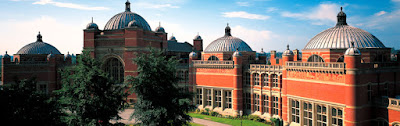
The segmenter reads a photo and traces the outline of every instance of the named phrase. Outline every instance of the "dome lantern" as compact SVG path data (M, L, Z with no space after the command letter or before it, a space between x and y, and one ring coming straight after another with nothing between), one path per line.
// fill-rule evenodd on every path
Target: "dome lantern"
M225 29L225 36L231 36L231 28L229 27L229 23L227 23L227 25Z
M37 42L43 42L42 37L42 35L40 34L40 30L37 36Z
M340 10L342 10L338 13L337 18L337 24L335 25L347 25L346 19L346 15L343 11L343 9L341 6Z
M131 11L130 4L129 0L127 0L126 4L125 2L126 7L125 10L126 12L130 12Z

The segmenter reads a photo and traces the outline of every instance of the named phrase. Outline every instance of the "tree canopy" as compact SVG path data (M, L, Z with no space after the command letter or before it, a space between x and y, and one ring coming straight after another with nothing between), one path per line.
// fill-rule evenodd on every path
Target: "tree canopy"
M55 99L51 97L45 92L37 90L37 83L35 78L31 78L18 81L14 84L6 84L2 87L0 87L0 99L2 103L0 105L0 120L2 124L15 125L39 125L43 126L52 125L64 125L60 120L60 116L64 115L59 110L59 105Z
M59 102L65 107L62 109L66 110L67 115L62 119L69 125L107 125L110 119L121 119L118 115L119 111L124 109L125 105L125 101L127 94L125 91L125 84L115 84L113 80L101 69L101 63L95 59L90 57L88 52L84 51L83 54L78 56L77 61L77 65L63 69L61 72L62 80L62 88L56 93L59 97Z
M137 54L137 58L133 59L134 63L138 64L138 70L137 68L138 75L134 77L130 76L128 77L127 82L131 87L131 91L135 92L137 97L137 101L134 105L134 111L130 117L134 119L144 125L183 125L188 123L192 118L186 114L188 111L193 109L195 107L191 103L193 96L193 94L187 91L182 90L181 88L176 85L180 78L176 76L176 68L178 61L173 58L167 58L160 50L150 49L150 53L145 53Z

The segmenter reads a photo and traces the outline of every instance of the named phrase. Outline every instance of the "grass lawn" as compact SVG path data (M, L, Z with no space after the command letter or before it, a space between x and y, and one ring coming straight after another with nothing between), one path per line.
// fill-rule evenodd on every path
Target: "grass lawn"
M189 113L187 114L191 116L191 117L196 118L204 119L216 122L227 124L235 126L240 126L241 124L241 120L236 120L224 118L222 118L211 116L199 114L193 113ZM242 125L245 126L270 126L268 125L263 123L257 122L250 120L242 120Z
M205 126L203 125L191 122L190 125L191 126Z

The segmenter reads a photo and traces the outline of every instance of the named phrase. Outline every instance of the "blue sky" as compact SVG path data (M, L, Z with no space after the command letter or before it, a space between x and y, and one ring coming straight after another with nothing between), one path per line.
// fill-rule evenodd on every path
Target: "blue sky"
M368 31L377 37L388 47L400 48L400 0L343 0L339 1L301 0L130 0L132 11L145 18L154 31L160 21L169 36L173 35L181 42L187 41L191 43L195 35L200 34L204 40L204 48L212 41L224 35L224 28L228 22L232 30L232 35L240 38L247 42L253 50L258 51L262 48L266 51L274 50L283 51L288 43L291 49L302 49L311 38L320 32L335 25L336 21L336 16L342 5L346 14L348 24ZM23 46L35 41L37 33L41 31L44 41L53 45L66 55L68 51L75 54L81 52L83 45L83 30L92 17L102 30L108 20L116 14L124 11L126 0L0 0L0 12L1 18L0 23L1 31L0 54L4 54L6 50L10 54L14 54Z

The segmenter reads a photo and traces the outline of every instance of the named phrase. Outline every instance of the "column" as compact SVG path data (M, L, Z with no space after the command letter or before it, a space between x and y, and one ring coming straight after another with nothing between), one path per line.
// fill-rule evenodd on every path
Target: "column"
M223 89L219 90L221 91L221 107L223 111L225 109L225 105L226 99L225 101L226 96L225 98L225 93Z
M206 92L206 89L205 91L204 87L201 88L202 92L202 105L204 109L206 105L206 94L205 96Z
M282 97L280 97L278 98L279 102L278 101L279 107L278 105L279 109L279 111L278 109L279 113L279 115L282 119Z
M250 85L251 89L254 85L252 84L254 83L253 80L254 82L253 78L254 80L253 73L250 73Z
M214 88L209 89L211 90L211 111L215 106L215 99Z

